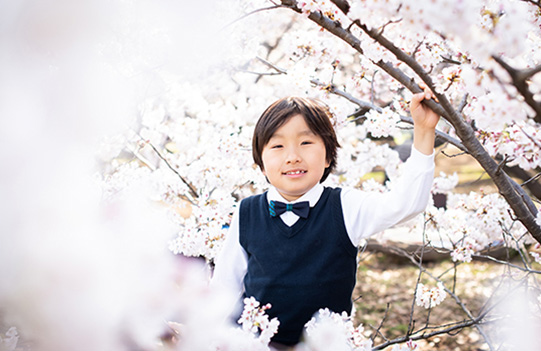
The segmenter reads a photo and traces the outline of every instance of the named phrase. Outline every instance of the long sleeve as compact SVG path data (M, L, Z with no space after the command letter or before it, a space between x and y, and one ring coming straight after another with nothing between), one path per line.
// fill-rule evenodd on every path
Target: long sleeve
M367 193L357 189L343 189L341 197L345 223L348 234L353 244L357 246L361 240L404 221L409 220L424 210L428 202L433 181L434 173L434 155L424 155L412 147L411 155L404 165L404 172L394 185L392 190L383 194L377 193Z
M226 289L232 293L236 294L240 297L244 290L243 285L243 281L247 268L247 254L240 244L239 239L239 211L237 210L233 216L227 236L223 247L216 260L216 264L213 276L211 282L212 289Z

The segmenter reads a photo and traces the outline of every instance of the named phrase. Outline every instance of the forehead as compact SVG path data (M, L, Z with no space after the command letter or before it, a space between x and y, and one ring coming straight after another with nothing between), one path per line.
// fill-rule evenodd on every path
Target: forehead
M310 127L307 123L305 118L302 114L298 114L291 117L275 130L270 137L271 138L285 137L294 136L302 136L317 135Z

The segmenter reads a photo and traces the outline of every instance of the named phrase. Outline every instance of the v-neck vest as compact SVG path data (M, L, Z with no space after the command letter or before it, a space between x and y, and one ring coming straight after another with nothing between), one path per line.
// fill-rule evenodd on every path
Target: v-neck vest
M307 219L299 218L295 224L289 227L278 217L271 217L268 208L267 192L244 199L240 206L240 217L239 240L248 257L247 272L244 279L245 297L254 297L263 304L270 303L273 307L266 312L271 318L278 317L280 324L278 332L271 340L286 345L293 345L299 342L304 326L319 309L328 308L332 311L340 313L344 311L349 314L352 308L351 296L355 285L357 248L351 243L345 228L340 197L340 188L325 188L317 204L311 208Z

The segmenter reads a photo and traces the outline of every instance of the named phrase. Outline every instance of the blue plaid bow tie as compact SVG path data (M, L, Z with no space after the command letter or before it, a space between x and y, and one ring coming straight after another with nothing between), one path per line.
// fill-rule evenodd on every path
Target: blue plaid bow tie
M287 204L282 202L271 200L269 204L269 212L272 217L280 216L282 214L287 211L291 211L300 217L304 218L308 217L310 207L308 201L305 201L292 204Z

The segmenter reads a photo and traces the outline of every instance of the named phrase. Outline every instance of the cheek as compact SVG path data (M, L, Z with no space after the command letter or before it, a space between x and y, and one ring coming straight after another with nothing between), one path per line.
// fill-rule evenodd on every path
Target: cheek
M262 165L261 168L262 173L266 176L267 176L267 170L270 168L268 167L272 167L272 161L268 156L268 154L264 151L261 156Z

